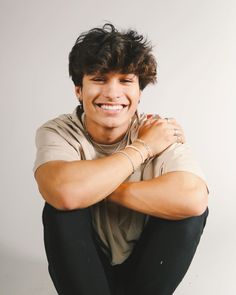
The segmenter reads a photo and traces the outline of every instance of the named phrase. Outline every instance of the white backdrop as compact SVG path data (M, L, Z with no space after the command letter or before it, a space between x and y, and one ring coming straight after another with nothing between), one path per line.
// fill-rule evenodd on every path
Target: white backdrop
M196 255L187 275L175 294L180 295L229 295L236 294L235 278L236 250L235 221L236 193L235 184L236 168L235 154L236 146L235 133L236 65L236 2L232 0L173 0L119 1L72 0L68 1L0 0L0 29L1 35L0 76L1 148L0 171L1 175L0 254L0 295L56 295L48 275L43 243L41 217L43 201L38 192L31 172L35 155L34 137L36 128L44 122L62 113L72 112L77 103L67 69L69 52L79 33L110 21L120 28L133 28L148 36L156 47L154 51L158 61L159 83L155 86L151 86L144 90L140 107L141 111L158 113L165 117L175 117L183 126L188 141L192 146L206 174L211 192L210 201L210 213L207 226Z

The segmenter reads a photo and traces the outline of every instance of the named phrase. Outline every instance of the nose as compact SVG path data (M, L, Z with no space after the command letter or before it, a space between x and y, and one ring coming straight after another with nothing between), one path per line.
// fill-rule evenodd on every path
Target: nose
M109 81L104 85L103 92L103 96L108 99L112 100L120 98L122 95L122 87L119 82L114 79L113 79Z

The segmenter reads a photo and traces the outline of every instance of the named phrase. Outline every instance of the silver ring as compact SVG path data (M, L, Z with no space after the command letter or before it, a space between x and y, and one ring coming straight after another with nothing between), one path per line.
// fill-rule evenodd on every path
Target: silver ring
M181 141L181 136L177 136L177 143L180 143Z
M154 114L152 117L152 119L158 120L160 118L159 114Z
M178 130L179 131L176 127L174 130L174 136L178 136L177 137L179 136Z

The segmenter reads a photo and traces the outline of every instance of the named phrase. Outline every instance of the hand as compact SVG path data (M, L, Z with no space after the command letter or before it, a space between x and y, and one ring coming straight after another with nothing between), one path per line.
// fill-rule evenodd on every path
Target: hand
M181 126L177 122L174 118L169 118L164 119L159 116L152 116L148 115L146 121L141 125L139 129L138 138L144 141L150 148L153 154L154 155L158 155L162 152L172 144L176 142L181 143L185 143L185 138L183 130Z

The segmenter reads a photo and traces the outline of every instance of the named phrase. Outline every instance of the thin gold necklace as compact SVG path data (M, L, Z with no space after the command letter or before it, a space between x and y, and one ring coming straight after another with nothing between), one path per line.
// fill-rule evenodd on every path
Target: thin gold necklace
M93 140L93 139L90 134L89 134L87 130L86 123L85 114L84 117L83 123L86 134L86 136L89 140L93 146L101 152L105 154L112 154L119 150L122 145L125 141L127 139L131 124L129 126L125 134L121 140L117 143L117 145L114 150L110 151L105 150L102 146L102 145Z

